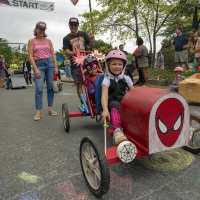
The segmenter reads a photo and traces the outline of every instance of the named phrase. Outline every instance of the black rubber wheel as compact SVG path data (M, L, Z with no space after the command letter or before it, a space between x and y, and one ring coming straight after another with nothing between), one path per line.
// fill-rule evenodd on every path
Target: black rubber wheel
M110 174L108 165L107 160L105 154L103 150L98 142L88 137L84 137L81 142L79 151L80 157L80 161L82 170L84 177L85 180L90 190L96 197L100 197L105 194L109 190L110 182Z
M62 104L62 112L63 122L64 128L66 132L69 132L70 128L70 124L69 115L68 108L67 104Z
M190 114L190 140L188 146L184 146L183 148L188 151L192 153L196 154L200 153L200 117L197 112L194 112Z

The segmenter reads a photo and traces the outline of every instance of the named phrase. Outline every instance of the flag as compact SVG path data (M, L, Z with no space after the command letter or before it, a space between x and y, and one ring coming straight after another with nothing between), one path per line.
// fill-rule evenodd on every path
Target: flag
M72 2L74 6L78 3L78 0L71 0L71 2Z

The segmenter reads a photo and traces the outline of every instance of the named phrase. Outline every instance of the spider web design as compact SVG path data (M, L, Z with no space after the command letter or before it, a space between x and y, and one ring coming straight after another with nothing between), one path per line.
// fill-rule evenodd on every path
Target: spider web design
M119 152L119 157L121 160L122 161L126 163L131 162L134 158L137 152L137 150L134 144L130 143L128 144L123 145L123 147Z
M145 146L149 145L148 144L148 126L149 118L142 115L140 110L139 109L137 113L135 112L132 113L132 117L127 117L128 119L129 124L131 125L133 129L135 134L134 133L134 138L135 136L137 137L137 141L144 145ZM129 120L131 119L132 121ZM135 137L134 139L136 139Z
M156 111L155 120L156 124L156 128L158 135L159 138L162 143L163 144L168 147L173 145L176 141L181 132L183 124L184 118L184 110L183 106L180 101L173 99L168 99L164 101L163 101ZM167 127L167 132L163 134L158 124L159 120ZM174 126L176 122L181 115L181 122L180 127L176 130L173 129Z

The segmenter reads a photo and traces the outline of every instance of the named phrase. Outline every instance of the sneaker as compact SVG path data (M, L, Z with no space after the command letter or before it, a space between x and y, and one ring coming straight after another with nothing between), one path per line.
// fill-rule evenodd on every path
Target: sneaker
M35 121L37 121L41 119L42 115L38 113L37 113L34 118Z
M124 141L128 141L127 137L124 135L123 131L119 128L117 128L116 130L115 128L114 135L115 144L118 145L122 142Z
M47 112L50 114L48 115L57 116L57 112L56 112L52 110Z
M29 85L32 86L32 84Z
M71 77L68 79L73 82L75 80Z

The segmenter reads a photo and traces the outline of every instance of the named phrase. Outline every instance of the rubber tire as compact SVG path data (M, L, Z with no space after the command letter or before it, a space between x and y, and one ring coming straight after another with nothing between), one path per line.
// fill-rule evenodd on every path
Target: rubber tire
M87 185L94 196L99 197L100 197L108 192L110 184L110 175L109 168L105 154L101 146L97 141L93 139L88 137L85 137L81 140L79 152L80 158L81 167L83 175ZM82 161L82 148L85 143L88 143L93 149L95 153L99 164L101 176L101 182L99 188L96 190L93 188L92 187L88 181L86 176Z
M69 132L70 128L70 123L69 116L68 107L66 103L62 104L62 112L63 122L64 128L66 132ZM63 116L63 111L65 114L65 119ZM65 126L64 124L65 122Z
M192 147L188 145L189 146L185 146L182 148L192 153L196 154L200 153L200 146L198 147ZM200 118L197 114L193 112L193 113L190 114L190 119L194 119L197 123L199 123L200 126Z

